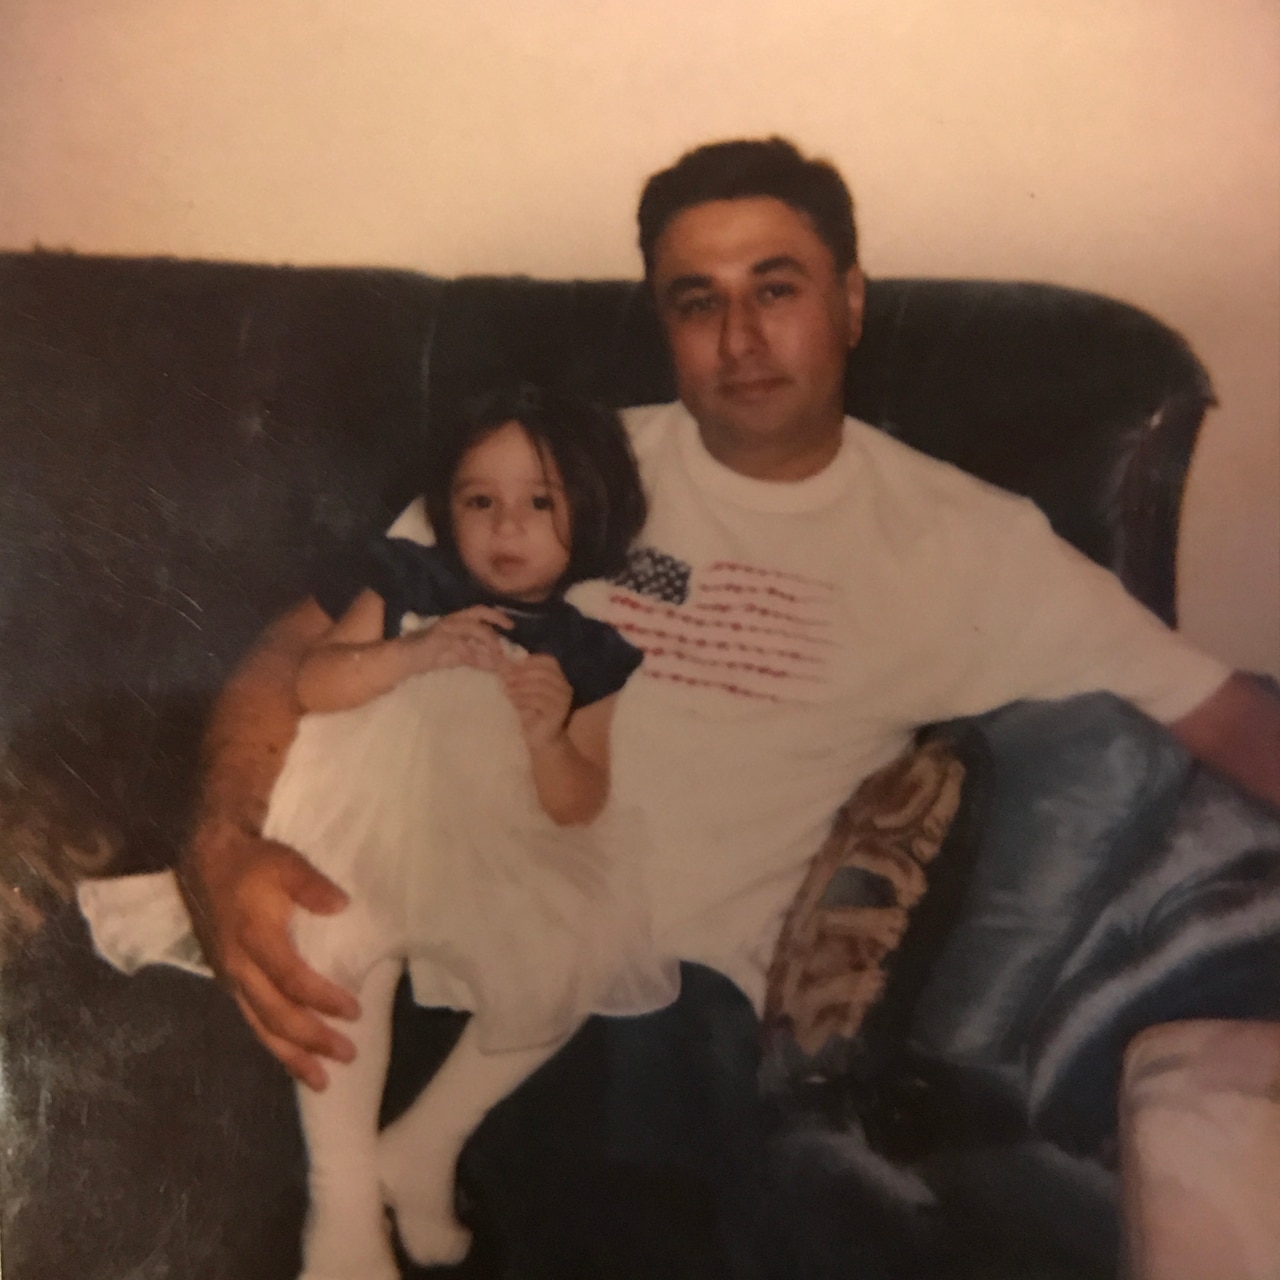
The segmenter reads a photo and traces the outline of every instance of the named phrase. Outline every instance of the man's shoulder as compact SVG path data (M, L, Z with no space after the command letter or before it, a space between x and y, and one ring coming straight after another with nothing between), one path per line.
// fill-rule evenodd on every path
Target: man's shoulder
M883 429L854 418L845 418L846 446L858 459L864 482L873 478L883 488L899 496L909 496L932 508L939 503L1011 513L1018 511L1034 512L1038 510L1029 499L975 475L956 464L938 457L900 439Z

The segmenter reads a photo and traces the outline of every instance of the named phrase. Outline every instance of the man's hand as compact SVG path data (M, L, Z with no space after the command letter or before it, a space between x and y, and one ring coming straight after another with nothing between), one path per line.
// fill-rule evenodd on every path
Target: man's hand
M1280 810L1280 697L1258 680L1238 672L1190 713L1170 725L1171 731L1195 757Z
M296 852L259 835L271 790L301 715L295 684L304 657L332 628L331 620L314 601L307 601L277 619L232 676L214 710L205 745L206 768L199 820L179 865L179 880L205 954L230 988L255 1033L293 1076L319 1090L328 1082L320 1057L349 1060L354 1053L351 1042L324 1022L320 1014L349 1019L360 1013L354 996L309 968L294 947L288 927L292 913L301 907L325 915L345 906L345 896Z
M318 1015L352 1019L359 1016L359 1004L350 993L310 968L296 952L288 926L293 912L299 908L327 916L346 907L347 896L294 850L223 823L209 823L196 834L179 878L207 958L230 989L257 1037L294 1077L319 1091L328 1083L321 1057L347 1062L354 1056L354 1045Z

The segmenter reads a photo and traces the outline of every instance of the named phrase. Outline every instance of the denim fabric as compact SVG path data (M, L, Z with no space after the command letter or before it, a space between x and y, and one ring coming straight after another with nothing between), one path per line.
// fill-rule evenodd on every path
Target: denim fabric
M1085 1150L1114 1128L1121 1064L1126 1045L1143 1029L1162 1023L1198 1018L1280 1020L1280 814L1221 779L1196 768L1179 800L1173 827L1111 901L1089 921L1089 928L1064 964L1028 1045L1031 1117L1037 1128L1069 1148Z
M947 942L916 1007L911 1037L928 1056L983 1074L986 1087L1021 1103L1026 1094L1025 1049L1042 1005L1060 969L1100 910L1115 897L1140 861L1168 830L1190 765L1188 756L1163 728L1112 694L1090 694L1059 702L1020 702L975 720L990 749L992 782L974 873Z

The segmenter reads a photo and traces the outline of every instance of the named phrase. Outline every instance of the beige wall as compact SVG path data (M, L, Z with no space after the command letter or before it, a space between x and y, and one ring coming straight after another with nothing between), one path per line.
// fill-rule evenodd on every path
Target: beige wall
M1187 632L1234 663L1280 673L1280 5L1268 0L571 0L0 0L0 244L311 262L393 263L432 270L604 275L636 273L631 214L641 177L689 145L713 136L782 130L835 159L854 181L871 273L1042 278L1108 292L1145 306L1183 331L1209 365L1221 396L1197 458L1184 525L1182 612Z

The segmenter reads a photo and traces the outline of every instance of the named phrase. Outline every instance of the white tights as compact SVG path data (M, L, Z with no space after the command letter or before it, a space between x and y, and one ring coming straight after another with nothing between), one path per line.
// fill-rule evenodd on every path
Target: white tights
M309 1156L310 1207L303 1238L303 1280L399 1280L383 1208L385 1203L393 1210L400 1239L408 1255L421 1265L457 1263L466 1255L471 1236L454 1216L454 1169L463 1144L492 1107L559 1049L565 1039L530 1048L488 1053L479 1050L473 1021L468 1023L452 1052L408 1110L379 1135L377 1121L389 1057L392 1002L403 964L399 957L377 961L358 992L362 1012L359 1021L341 1026L357 1047L354 1062L329 1066L329 1086L321 1092L298 1086L299 1111Z

